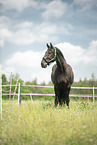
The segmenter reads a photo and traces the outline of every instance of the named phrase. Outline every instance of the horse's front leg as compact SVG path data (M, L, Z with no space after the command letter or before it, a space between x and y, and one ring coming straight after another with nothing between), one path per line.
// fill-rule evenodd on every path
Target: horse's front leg
M57 86L54 86L55 94L55 106L56 108L59 102L58 91L59 90L55 87Z
M69 87L67 91L67 93L66 104L68 107L69 110L69 105L70 99L69 99L70 87Z
M66 101L66 104L68 107L69 110L69 101L70 100Z
M59 102L58 97L59 96L55 96L55 106L56 108Z

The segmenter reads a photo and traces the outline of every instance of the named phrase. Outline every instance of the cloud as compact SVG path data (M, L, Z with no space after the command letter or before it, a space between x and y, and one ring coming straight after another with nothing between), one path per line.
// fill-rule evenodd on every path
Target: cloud
M75 46L67 42L61 43L56 45L63 53L67 61L68 62L73 65L77 65L81 63L88 65L89 64L94 65L94 63L97 67L97 58L96 60L97 56L96 58L97 54L97 41L92 41L87 49L85 49L79 46Z
M15 10L19 12L21 12L26 8L30 6L35 7L36 6L36 2L33 0L34 1L28 0L19 0L19 2L16 1L18 0L1 0L1 3L3 7L3 10L7 11L8 10Z
M9 29L10 23L10 19L8 17L4 16L0 16L0 46L2 46L3 48L5 41L9 41L13 34L13 32Z
M93 40L90 44L87 52L89 63L90 63L94 66L97 67L97 40Z
M34 27L34 26L33 22L24 21L24 22L16 24L16 27L19 29L24 29L27 28L25 29L30 28Z
M97 1L95 0L74 0L73 5L73 6L77 6L77 9L80 11L85 11L92 8L93 6L97 6Z
M82 62L83 57L82 59L82 56L84 53L86 51L79 46L75 46L67 42L65 42L63 43L62 43L55 45L59 48L61 48L59 49L63 52L65 59L66 57L67 62L74 65L78 64L81 60Z
M35 37L33 33L28 29L21 29L23 30L19 30L13 33L12 39L10 39L10 42L18 45L27 45L33 43L35 41Z
M0 31L0 44L3 48L5 41L9 41L13 35L13 32L9 30L6 28L1 28Z
M4 16L0 16L0 28L8 28L8 27L10 23L10 19L6 16L2 15Z
M69 35L69 31L73 29L72 25L68 23L64 23L64 25L62 24L58 24L50 22L43 22L39 24L39 23L30 22L28 21L24 21L24 22L13 25L13 23L11 22L9 23L8 21L8 25L6 24L5 24L4 20L7 20L7 16L6 18L2 18L0 32L1 35L0 39L2 43L3 41L3 45L4 47L4 43L7 41L13 44L18 45L27 45L31 44L35 42L48 42L48 40L51 40L52 42L56 42L60 36L60 35L65 34L65 35ZM8 19L9 21L11 20L9 19Z
M45 4L47 3L43 4L42 8L43 6L45 10L42 14L42 17L48 20L48 19L55 18L53 17L58 18L62 17L65 12L66 12L67 8L67 3L63 2L60 0L57 1L55 0L53 1L52 1L47 4Z
M0 29L0 38L4 39L7 38L11 37L12 36L12 32L5 28L6 29L2 28L4 29Z
M11 58L6 61L6 65L10 66L21 67L22 68L23 67L32 68L30 67L36 68L40 66L40 63L44 52L45 51L41 52L28 51L24 52L18 52L14 54Z
M2 11L15 10L18 12L22 12L25 8L31 7L36 9L39 10L44 10L44 13L43 11L42 16L46 19L50 19L48 18L54 17L58 18L62 16L66 10L67 8L67 3L63 2L60 0L54 0L50 2L45 2L47 1L42 2L33 0L19 0L19 2L16 1L18 0L0 0L1 8Z

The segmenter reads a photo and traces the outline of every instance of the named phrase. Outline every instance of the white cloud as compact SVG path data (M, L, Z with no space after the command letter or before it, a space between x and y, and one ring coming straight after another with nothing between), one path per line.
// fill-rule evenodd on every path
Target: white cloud
M90 44L91 45L88 47L92 48L90 47L94 48L97 48L97 40L93 40Z
M6 16L0 16L0 28L8 28L8 27L10 23L10 19Z
M67 63L73 64L71 65L76 65L80 63L86 64L90 64L94 65L94 63L97 67L97 41L92 41L87 49L83 49L83 48L79 46L75 46L67 42L62 43L55 45L63 52L65 59L66 57Z
M56 24L49 22L43 22L39 24L31 22L25 21L21 23L14 25L11 24L13 23L8 24L8 26L2 25L5 24L3 20L1 21L2 27L0 29L0 37L1 35L0 39L2 40L4 46L4 42L7 41L8 41L13 44L18 45L27 45L31 44L35 42L48 42L49 40L53 42L56 42L58 39L60 34L64 34L67 35L69 34L69 30L73 29L72 25L71 25L67 23L63 25L64 24Z
M59 49L63 52L65 59L66 57L67 63L69 63L75 65L82 61L83 57L82 57L85 51L84 49L83 49L79 46L75 46L67 42L65 42L63 43L62 43L55 45L59 48L61 48Z
M10 23L10 19L8 17L4 16L0 16L0 46L2 46L3 48L5 41L9 41L13 35L13 31L10 30L9 27L11 24Z
M28 29L21 29L23 30L19 30L14 33L12 37L13 38L9 40L11 41L9 42L14 43L18 45L27 45L33 43L35 41L35 37L33 33Z
M45 22L41 23L41 24L36 26L36 30L38 30L39 34L45 34L50 35L57 34L55 35L60 34L64 34L62 33L66 34L69 34L68 29L71 29L70 24L63 24L65 25L62 24L58 25L60 24L56 24L49 22Z
M67 9L67 5L66 3L61 1L62 0L54 0L50 2L45 2L47 1L42 2L41 0L41 2L33 0L19 0L19 2L16 1L18 0L0 0L0 2L2 5L1 9L4 11L11 10L15 10L19 12L22 12L25 8L29 7L36 8L38 10L45 10L42 14L43 17L47 19L51 17L55 17L58 18L62 16L66 10Z
M34 27L34 26L33 22L24 21L24 22L18 24L15 26L19 29L24 29L27 28L25 29L30 28Z
M40 66L40 63L44 52L45 51L41 52L28 51L24 52L18 52L13 55L10 59L6 61L6 65L10 66L21 67L21 68L23 67L27 68L25 67L29 68L33 67L36 68Z
M13 35L13 32L7 29L7 28L4 28L0 29L0 46L2 46L3 48L5 41L9 41Z
M43 6L45 10L42 14L42 17L46 18L44 19L49 19L55 17L55 18L59 18L63 16L63 15L67 9L67 4L66 3L61 1L62 0L56 0L52 1L47 4L45 4L47 3L43 4L42 8Z
M6 29L2 28L4 29L0 29L0 38L5 39L3 38L8 38L12 36L12 32L5 28Z
M69 30L71 30L71 28L69 24L63 24L65 25L60 24L56 24L49 22L44 22L39 25L35 25L34 30L35 30L36 38L36 42L46 42L51 41L57 43L55 42L59 39L60 35L59 37L60 33L62 36L62 34L67 35L69 34Z
M89 62L93 64L92 65L97 67L97 40L93 41L92 41L89 46L87 53Z
M17 10L19 12L23 11L24 9L30 6L34 6L32 7L36 6L36 2L33 0L34 1L28 0L19 0L19 2L16 0L1 0L1 4L3 5L3 10L7 11L5 10L12 10L10 9Z

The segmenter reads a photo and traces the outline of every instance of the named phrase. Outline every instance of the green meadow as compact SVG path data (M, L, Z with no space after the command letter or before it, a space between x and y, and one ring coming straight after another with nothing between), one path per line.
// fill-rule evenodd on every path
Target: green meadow
M33 104L29 101L22 102L22 103L19 107L18 104L13 103L9 109L9 105L3 104L3 117L1 121L0 119L0 145L97 145L97 104L96 100L95 103L84 101L75 101L71 100L69 110L65 105L61 107L59 106L55 109L53 101L34 101Z

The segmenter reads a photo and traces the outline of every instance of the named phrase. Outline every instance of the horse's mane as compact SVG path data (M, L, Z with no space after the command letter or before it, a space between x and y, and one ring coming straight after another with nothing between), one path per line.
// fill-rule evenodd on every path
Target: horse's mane
M59 56L60 54L65 61L66 61L61 51L56 47L55 47Z

